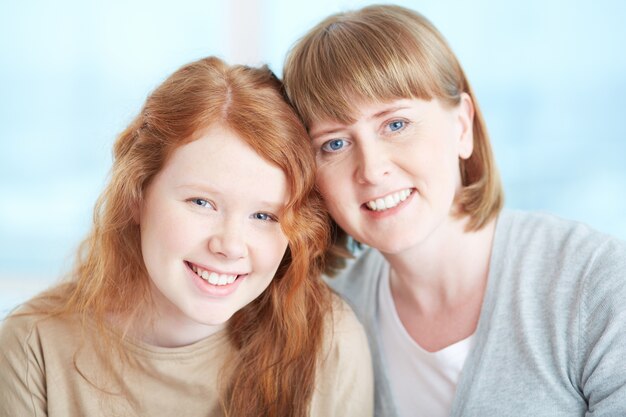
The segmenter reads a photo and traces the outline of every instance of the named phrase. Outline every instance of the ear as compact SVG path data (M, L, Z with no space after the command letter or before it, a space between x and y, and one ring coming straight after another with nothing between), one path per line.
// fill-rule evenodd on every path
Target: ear
M473 149L473 132L474 110L474 106L471 97L465 92L461 93L460 102L458 105L458 117L461 127L461 134L459 140L459 157L462 159L467 159L472 155Z

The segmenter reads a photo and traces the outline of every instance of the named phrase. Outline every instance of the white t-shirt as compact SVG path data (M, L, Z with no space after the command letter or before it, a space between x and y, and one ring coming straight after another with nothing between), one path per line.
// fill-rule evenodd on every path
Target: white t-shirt
M400 416L405 417L448 417L461 371L472 345L473 335L436 352L427 352L413 340L404 327L397 313L390 288L388 263L382 272L379 291L379 302L380 308L377 318L380 330L381 350L384 365L387 369L387 373L393 398Z

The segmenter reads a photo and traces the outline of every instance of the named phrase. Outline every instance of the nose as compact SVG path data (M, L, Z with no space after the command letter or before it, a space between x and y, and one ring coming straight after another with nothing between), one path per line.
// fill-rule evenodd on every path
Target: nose
M245 237L245 231L242 223L234 220L225 220L220 227L216 228L209 239L209 250L213 253L221 257L231 260L235 260L245 258L248 254L248 250Z
M383 145L374 140L364 141L359 145L357 153L357 162L356 177L358 183L365 184L378 184L390 173L391 163L389 156Z

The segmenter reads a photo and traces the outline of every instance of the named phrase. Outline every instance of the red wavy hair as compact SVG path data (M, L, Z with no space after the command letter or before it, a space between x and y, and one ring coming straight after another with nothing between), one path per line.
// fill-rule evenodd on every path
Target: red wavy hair
M272 283L258 298L235 314L227 324L230 339L236 350L235 361L224 371L228 378L221 401L226 416L307 416L315 382L315 369L322 344L324 321L331 308L330 293L320 277L323 266L323 255L329 244L328 219L314 186L314 160L305 129L298 117L285 100L281 83L267 67L230 66L216 58L205 58L182 67L162 83L147 99L141 112L118 138L114 146L114 160L109 182L96 204L92 230L80 247L75 268L68 283L52 289L39 298L57 301L53 314L78 314L84 319L95 321L100 331L98 336L104 345L115 347L125 357L120 342L139 314L151 305L149 281L141 253L139 226L133 219L148 185L176 148L194 139L194 134L214 124L230 129L254 148L259 155L284 171L289 186L289 200L280 224L290 243ZM123 331L119 339L114 339L116 333L103 330L110 326L107 316L122 318L117 324Z

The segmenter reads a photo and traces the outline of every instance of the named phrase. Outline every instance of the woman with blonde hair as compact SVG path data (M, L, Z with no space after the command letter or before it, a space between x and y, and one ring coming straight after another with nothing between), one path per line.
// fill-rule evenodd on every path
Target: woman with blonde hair
M502 210L503 194L487 133L477 100L455 55L435 27L420 14L402 7L385 4L330 16L307 33L291 50L285 63L284 80L288 96L306 124L317 159L317 185L336 224L334 234L336 249L328 255L337 277L328 282L350 302L368 331L375 370L376 416L406 416L625 416L626 410L626 244L580 224L544 214ZM343 257L356 241L365 245L357 258L346 262Z
M328 240L328 222L314 187L314 159L306 140L306 131L282 95L281 84L268 69L228 65L216 58L205 58L182 67L161 84L147 99L141 112L115 142L111 179L96 205L92 230L82 245L75 269L67 281L32 299L6 319L0 331L0 416L231 416L371 416L372 378L366 336L350 310L333 296L320 276Z

